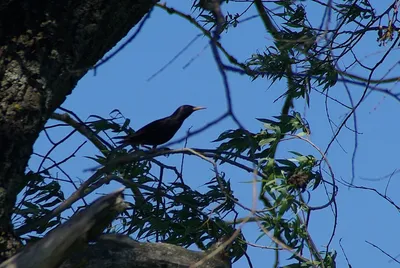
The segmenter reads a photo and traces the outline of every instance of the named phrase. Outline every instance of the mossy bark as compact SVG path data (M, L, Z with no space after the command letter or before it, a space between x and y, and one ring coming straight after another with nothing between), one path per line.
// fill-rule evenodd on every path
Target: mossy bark
M13 232L10 220L17 195L26 184L24 174L35 141L49 117L63 102L72 91L79 79L109 50L128 33L131 28L153 7L155 1L147 0L90 0L84 1L78 0L60 1L52 0L42 1L8 0L0 3L0 253L0 262L14 254L20 244Z

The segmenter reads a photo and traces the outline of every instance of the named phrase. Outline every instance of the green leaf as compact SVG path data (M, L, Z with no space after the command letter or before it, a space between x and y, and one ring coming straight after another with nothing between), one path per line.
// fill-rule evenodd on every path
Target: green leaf
M275 139L277 138L272 137L270 138L263 139L257 144L261 147L265 145L268 144L269 144L277 140Z
M295 168L297 168L297 165L291 161L287 159L277 159L276 162L277 162L284 165L294 169Z
M318 187L322 180L322 176L318 171L314 176L314 184L312 189L314 190Z
M278 205L280 205L278 213L279 216L283 216L285 212L286 213L289 210L292 203L293 203L293 198L292 200L291 196L287 196L287 197L282 199L281 203Z
M21 203L24 205L24 206L33 210L39 210L39 207L35 204L25 201Z

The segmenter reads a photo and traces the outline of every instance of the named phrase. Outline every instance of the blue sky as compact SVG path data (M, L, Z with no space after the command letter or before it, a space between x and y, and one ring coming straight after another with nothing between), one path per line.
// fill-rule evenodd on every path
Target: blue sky
M168 62L200 32L178 16L170 15L157 7L140 33L134 41L110 61L99 68L95 77L91 71L81 80L62 106L75 112L84 120L92 114L107 117L112 110L118 109L131 120L131 127L136 129L151 121L168 115L182 104L206 106L207 110L196 112L186 121L174 139L183 137L189 127L198 128L222 114L227 109L222 81L209 48L204 49L208 41L205 37L201 37L178 59L150 81L146 80ZM338 251L337 267L346 267L346 262L337 241L341 240L352 267L393 267L397 264L364 241L369 241L381 247L393 256L400 254L397 246L399 215L395 208L374 193L363 190L352 189L339 185L338 202L338 224L332 248ZM381 94L373 93L362 103L357 112L359 138L357 156L355 164L356 184L375 188L384 193L388 180L367 180L362 178L375 179L391 173L398 167L397 153L399 128L393 116L399 113L398 102ZM234 111L240 121L250 131L256 132L263 127L255 118L270 118L280 113L282 100L273 101L285 91L285 81L272 84L266 79L251 80L247 77L229 73L229 77ZM241 61L245 61L253 52L260 51L273 42L258 18L242 24L223 35L222 42L229 52ZM325 110L325 98L317 92L312 92L310 109L300 101L296 103L296 109L306 117L311 127L311 141L324 150L332 136ZM337 138L344 150L335 142L327 155L334 170L337 180L351 181L351 159L354 146L354 132L345 128ZM206 191L204 184L212 177L211 166L194 157L187 156L184 169L185 182L199 191ZM333 227L333 215L329 209L312 214L310 232L320 250L327 243ZM88 142L72 160L64 164L63 168L77 180L85 180L91 174L82 170L95 166L93 162L84 157L99 153ZM223 165L220 169L227 173L237 197L246 205L251 206L251 175ZM214 148L215 144L211 143L222 131L238 127L228 119L189 139L187 147ZM379 47L375 41L376 33L370 33L356 49L365 63L371 63L385 51L386 47ZM273 252L249 247L248 252L255 267L270 267L273 263ZM304 154L320 155L310 146L300 141L282 143L279 148L278 157L288 156L288 151L297 150ZM84 139L76 133L69 142L53 152L52 157L60 160L74 150ZM331 120L339 124L348 111L333 102L329 102ZM246 239L254 243L260 232L256 224L250 223L244 227ZM400 201L396 196L396 190L400 185L397 175L393 175L386 193L396 202ZM341 83L330 89L330 94L348 104L348 97ZM42 134L34 148L36 152L46 153L50 146ZM189 13L190 1L168 1L168 5ZM377 73L383 75L392 66L396 59L392 56ZM317 192L311 200L312 204L323 204L327 197ZM229 3L229 12L244 10L247 4ZM350 85L350 92L357 101L363 88ZM52 138L58 139L67 133L66 129L51 131ZM179 165L181 156L171 156L165 161ZM244 257L233 267L248 267ZM381 5L376 6L378 12L387 7L387 1L380 1ZM256 243L266 246L270 245L269 239L261 239ZM34 156L31 160L31 167L37 166L38 161ZM361 69L353 68L352 72L362 75ZM72 193L74 188L67 186L66 193ZM251 8L248 15L255 14L255 9ZM108 188L97 191L99 193L108 192ZM173 148L180 148L184 144L176 144ZM396 84L388 88L396 91ZM182 68L195 58L187 68ZM387 76L395 76L395 71ZM352 119L348 125L352 128Z

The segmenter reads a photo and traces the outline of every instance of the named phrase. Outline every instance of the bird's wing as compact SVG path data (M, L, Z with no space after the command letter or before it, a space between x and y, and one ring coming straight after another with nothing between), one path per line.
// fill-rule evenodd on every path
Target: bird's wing
M159 135L161 130L164 129L165 125L167 125L166 121L169 121L167 116L166 118L159 119L152 122L144 126L138 130L134 133L123 136L115 137L113 139L120 140L116 142L119 144L139 144L150 139L152 135Z

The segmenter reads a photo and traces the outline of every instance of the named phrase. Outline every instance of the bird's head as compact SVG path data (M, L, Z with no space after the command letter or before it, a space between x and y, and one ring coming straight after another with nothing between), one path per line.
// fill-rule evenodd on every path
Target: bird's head
M205 107L186 105L182 105L174 112L172 116L175 116L179 118L184 120L185 119L190 116L193 112L199 110L206 109Z

